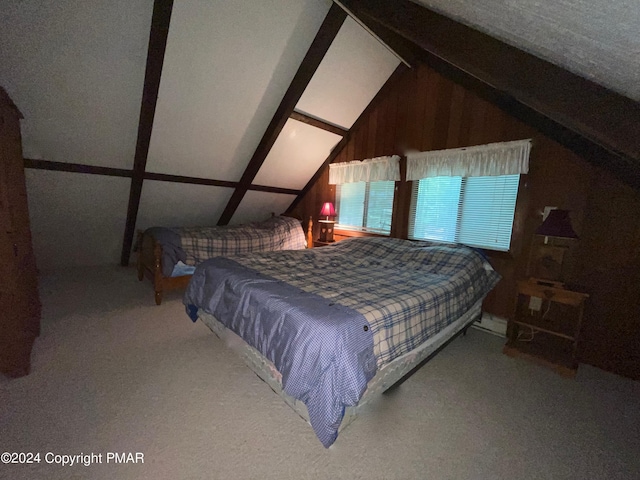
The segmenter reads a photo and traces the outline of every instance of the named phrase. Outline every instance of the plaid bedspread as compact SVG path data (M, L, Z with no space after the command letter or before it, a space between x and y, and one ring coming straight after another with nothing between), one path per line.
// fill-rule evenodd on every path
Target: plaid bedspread
M464 247L436 245L384 238L358 238L311 250L265 252L210 259L197 267L183 299L188 315L196 322L199 308L211 314L273 362L282 375L282 384L285 392L306 404L311 424L316 434L326 448L334 442L346 407L358 403L376 369L416 347L464 314L495 285L499 277L477 251Z
M374 352L378 368L416 347L461 316L478 300L483 297L493 288L500 278L478 251L462 246L414 242L390 238L355 238L324 247L301 251L259 253L231 257L238 263L307 292L318 295L334 303L356 310L368 321L374 337Z
M226 226L182 228L173 230L180 235L181 246L186 255L185 264L190 265L197 265L205 260L219 256L227 256L253 252L304 249L306 245L305 236L299 220L290 217L276 216L262 222Z

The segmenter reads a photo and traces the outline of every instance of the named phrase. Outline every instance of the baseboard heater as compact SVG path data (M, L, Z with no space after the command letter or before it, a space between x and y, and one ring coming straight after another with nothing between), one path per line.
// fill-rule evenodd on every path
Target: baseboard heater
M472 325L473 327L486 332L503 337L506 337L507 324L507 320L498 316L485 312L483 312L481 318Z

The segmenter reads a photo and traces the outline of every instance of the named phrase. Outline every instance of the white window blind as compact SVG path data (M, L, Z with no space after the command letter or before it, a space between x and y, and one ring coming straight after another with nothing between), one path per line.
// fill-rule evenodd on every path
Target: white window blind
M509 251L519 180L519 175L504 175L481 177L431 177L414 182L410 217L409 238L461 243L471 246L503 251Z
M378 181L376 182L360 182L337 185L336 198L338 218L337 216L337 228L366 231L377 233L390 234L395 186L395 181Z

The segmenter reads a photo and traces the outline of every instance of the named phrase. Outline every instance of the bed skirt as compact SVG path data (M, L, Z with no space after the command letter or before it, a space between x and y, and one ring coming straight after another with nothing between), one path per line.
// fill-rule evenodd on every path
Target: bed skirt
M481 316L482 299L480 299L463 315L415 349L395 359L378 370L375 376L370 380L362 397L356 406L346 408L339 432L355 419L362 408L373 399L387 390L399 381L426 359ZM248 367L255 373L296 412L309 424L309 418L306 405L301 401L290 396L282 389L282 376L273 363L231 330L227 328L212 315L200 309L198 315L199 319L233 350L240 356Z

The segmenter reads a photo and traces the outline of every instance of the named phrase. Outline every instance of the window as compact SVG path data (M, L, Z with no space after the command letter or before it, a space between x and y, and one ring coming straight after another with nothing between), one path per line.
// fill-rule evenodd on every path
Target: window
M471 246L503 251L509 251L519 180L519 175L512 175L477 177L429 177L414 182L410 215L409 238L416 239L461 243Z
M375 182L363 182L347 183L337 186L336 198L338 218L337 223L338 228L357 230L386 234L390 234L395 186L395 181L377 181Z

